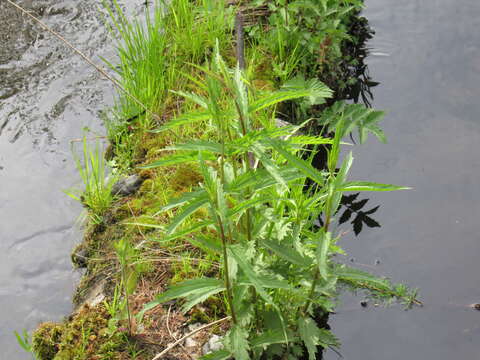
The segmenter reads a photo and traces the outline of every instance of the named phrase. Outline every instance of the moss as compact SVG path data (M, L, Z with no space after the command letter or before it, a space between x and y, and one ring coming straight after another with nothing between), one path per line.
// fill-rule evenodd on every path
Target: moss
M33 334L32 343L33 348L36 355L39 360L53 360L58 351L58 349L64 328L63 325L51 322L47 322L42 324L37 328Z
M63 324L49 323L44 323L34 332L33 339L33 347L38 359L39 360L67 360L76 359L80 360L95 359L118 359L120 354L128 344L128 338L123 332L119 331L114 327L109 329L110 316L103 305L98 305L95 307L83 306L80 311Z

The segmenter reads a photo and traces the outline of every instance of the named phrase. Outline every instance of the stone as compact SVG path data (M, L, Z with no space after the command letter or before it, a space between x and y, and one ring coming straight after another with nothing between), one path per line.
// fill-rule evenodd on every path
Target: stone
M202 323L194 323L189 325L188 326L188 333L195 331L197 329L203 325Z
M202 348L203 354L203 355L223 349L222 337L221 337L217 335L213 334L210 338L204 345Z
M139 176L135 174L125 178L118 180L113 186L111 192L112 195L128 196L134 194L140 187L144 180Z
M197 346L197 342L192 338L190 337L185 340L185 347L193 347Z

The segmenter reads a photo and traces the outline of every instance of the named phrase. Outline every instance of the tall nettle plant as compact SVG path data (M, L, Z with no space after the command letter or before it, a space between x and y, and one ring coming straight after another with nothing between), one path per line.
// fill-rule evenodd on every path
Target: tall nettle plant
M343 193L351 191L388 191L406 189L398 186L347 180L353 159L351 152L340 162L341 141L352 129L355 118L343 119L341 110L334 114L336 120L329 119L329 125L334 127L334 139L297 134L301 126L288 125L280 128L275 125L275 105L283 101L308 98L315 103L332 96L331 90L317 80L287 82L280 90L259 95L250 87L240 68L229 69L217 51L209 67L199 69L206 75L201 94L177 93L198 105L199 111L182 115L166 124L157 131L166 131L192 122L206 121L214 136L207 140L194 140L168 147L175 152L146 167L150 168L188 162L198 162L203 179L198 188L175 199L160 211L178 210L165 231L164 241L202 233L195 242L207 251L217 255L222 267L218 278L201 278L185 281L170 288L145 307L144 311L172 299L183 299L182 310L187 311L215 294L225 294L227 312L231 318L231 327L224 339L224 349L203 358L208 359L270 359L274 358L297 359L306 348L309 359L315 359L318 346L326 347L339 345L334 335L316 324L315 314L332 312L339 284L344 283L369 290L378 295L408 299L411 294L403 287L394 287L387 281L333 262L332 255L343 252L338 243L339 237L330 230ZM328 145L328 164L322 172L311 165L315 147ZM191 216L201 209L206 209L208 216L200 218ZM319 215L325 220L322 227L315 226Z

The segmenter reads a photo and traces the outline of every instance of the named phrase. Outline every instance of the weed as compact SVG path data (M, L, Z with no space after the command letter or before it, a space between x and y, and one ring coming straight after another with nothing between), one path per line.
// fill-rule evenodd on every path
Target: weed
M88 147L86 137L84 137L82 144L82 159L73 152L76 164L85 188L83 192L73 191L66 191L67 195L80 202L87 208L88 214L93 223L99 224L103 222L103 217L105 213L110 207L115 198L111 191L112 187L116 180L116 177L113 173L108 176L107 167L102 153L100 150L100 146L97 141L93 150Z

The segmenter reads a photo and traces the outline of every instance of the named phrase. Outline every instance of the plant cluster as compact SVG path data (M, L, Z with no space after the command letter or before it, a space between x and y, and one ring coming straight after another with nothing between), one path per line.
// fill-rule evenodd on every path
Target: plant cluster
M208 355L203 359L315 359L321 348L338 346L338 341L325 325L325 320L334 309L340 288L363 289L373 296L389 302L396 298L408 305L415 301L415 291L336 262L336 256L343 253L336 225L348 221L352 215L355 233L364 223L370 226L378 225L370 216L377 208L361 212L365 200L357 201L355 193L363 191L390 191L405 188L392 185L349 180L348 175L354 156L342 150L355 135L362 144L370 134L385 142L385 136L378 124L384 113L363 106L337 101L323 78L340 78L343 67L335 65L346 58L342 52L346 41L355 42L349 33L349 23L363 5L359 0L295 0L254 1L185 0L157 1L155 12L146 14L145 22L127 20L116 0L105 6L105 17L118 41L118 63L109 63L125 89L148 108L147 112L128 96L119 96L115 107L106 120L108 138L111 145L108 158L115 174L140 173L146 179L137 194L120 200L111 196L111 181L105 181L106 165L98 149L90 151L84 141L84 160L77 162L86 186L83 196L73 195L85 204L90 216L88 243L87 271L88 279L95 279L101 271L109 272L107 278L117 279L112 296L101 305L103 335L113 358L127 346L139 328L148 329L158 305L175 300L174 306L196 319L227 315L230 321L222 350ZM169 278L159 287L171 286L141 310L130 303L138 285L159 272L159 253L168 265ZM245 69L239 69L233 43L235 13L254 14L246 23ZM70 342L63 331L62 344L83 360L92 349L82 349L81 341ZM17 338L26 349L32 349L25 335ZM327 154L319 167L315 160L319 153ZM48 350L53 354L59 349L50 342ZM201 313L201 304L215 309ZM129 334L120 331L125 323ZM312 135L308 129L320 130Z
M362 142L368 129L382 137L377 127L378 112L363 110L373 116L353 116L355 106L337 105L328 121L335 134L334 139L297 134L302 126L276 127L274 106L283 101L301 99L322 99L331 96L331 90L316 80L288 83L278 91L256 94L239 68L229 69L217 50L209 67L201 68L205 75L202 91L205 95L184 92L178 93L198 105L201 110L181 115L158 130L165 131L203 119L212 127L210 140L193 140L172 145L165 149L176 151L145 167L149 168L195 161L199 163L203 180L198 187L176 199L160 210L167 211L176 208L177 212L165 230L164 241L201 233L196 240L204 251L218 257L221 264L220 278L197 278L177 284L146 306L145 310L172 299L184 298L182 309L186 311L216 294L224 295L232 325L224 341L225 349L205 357L205 359L272 359L279 357L297 360L305 347L311 360L316 358L317 346L335 346L339 343L328 330L318 327L315 316L333 311L338 284L347 283L358 288L375 289L390 296L404 296L386 281L357 270L332 262L332 256L343 252L338 243L340 238L330 230L330 226L339 207L343 193L354 191L388 191L405 189L397 186L367 182L348 182L348 173L354 159L350 152L340 164L341 140L355 128L359 128ZM325 172L315 168L310 164L315 152L308 147L329 144L327 166ZM209 215L183 226L187 219L203 208ZM323 227L316 226L315 221L323 213L325 220Z

